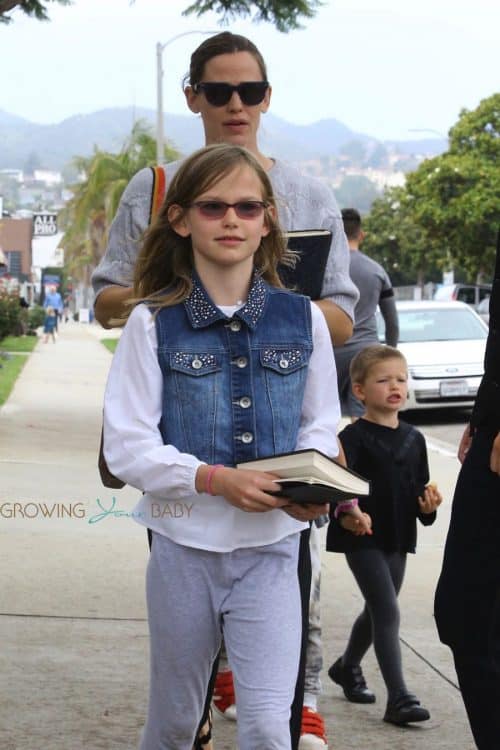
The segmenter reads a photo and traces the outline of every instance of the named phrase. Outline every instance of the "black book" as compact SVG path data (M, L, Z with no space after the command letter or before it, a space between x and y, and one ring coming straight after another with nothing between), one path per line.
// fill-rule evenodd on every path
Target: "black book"
M285 233L288 248L299 254L294 268L283 265L279 266L279 274L282 281L287 288L310 297L313 301L320 298L327 261L330 250L332 235L331 231L324 229L313 230L293 231Z
M361 496L367 496L370 492L370 484L368 480L349 469L341 465L321 452L314 449L307 449L238 463L237 468L249 469L269 472L277 475L281 479L275 481L280 484L280 490L275 493L279 496L287 497L298 503L335 503Z

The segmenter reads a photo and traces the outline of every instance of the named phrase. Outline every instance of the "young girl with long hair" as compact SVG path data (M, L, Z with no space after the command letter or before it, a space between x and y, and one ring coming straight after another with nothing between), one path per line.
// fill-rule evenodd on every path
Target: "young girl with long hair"
M328 327L322 314L307 298L283 289L277 273L277 264L289 260L277 219L276 204L268 177L256 158L240 146L214 145L194 153L176 171L157 219L148 232L135 268L134 295L138 303L131 312L113 361L106 390L104 415L105 455L111 472L144 493L133 516L154 532L146 583L151 644L151 669L149 710L140 750L191 750L201 716L210 674L223 633L238 700L238 741L240 750L290 750L289 721L300 652L301 619L297 564L300 533L305 527L298 507L273 494L277 487L272 474L235 468L239 462L267 455L313 447L331 455L337 452L338 399L331 396L336 377Z
M244 146L254 155L268 175L275 196L280 224L284 230L328 229L333 234L320 297L316 302L326 318L333 343L339 347L351 336L355 305L359 294L349 275L349 253L341 216L332 189L322 181L277 158L264 154L259 145L260 122L271 105L272 91L265 59L255 44L244 36L225 31L205 39L193 52L183 86L188 108L201 118L206 144L227 143ZM97 320L108 328L112 319L120 315L124 304L132 295L132 280L143 233L147 228L151 213L153 182L153 171L147 167L132 178L123 195L110 231L106 252L91 279L96 296L95 311ZM323 723L315 705L321 689L319 677L322 666L320 613L319 608L320 555L318 531L314 523L304 531L299 556L298 572L303 602L303 650L291 723L294 750L306 748L313 721L313 747L326 747ZM235 715L234 695L231 673L221 671L216 681L214 705L228 718ZM182 161L165 164L166 179L169 184ZM311 586L311 557L309 553L309 535L314 562ZM309 520L317 517L311 507ZM305 704L303 712L304 682L306 689ZM204 741L201 745L208 750L210 746ZM305 675L306 649L308 667Z

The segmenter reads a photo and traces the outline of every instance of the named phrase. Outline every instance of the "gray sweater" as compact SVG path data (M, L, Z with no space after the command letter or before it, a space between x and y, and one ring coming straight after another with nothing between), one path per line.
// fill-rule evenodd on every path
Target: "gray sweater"
M327 229L332 230L332 243L324 279L321 297L331 299L354 320L354 307L358 298L358 292L349 275L349 250L343 228L342 219L333 192L320 180L300 173L294 166L276 160L268 174L277 200L280 224L284 230ZM135 175L126 188L111 227L106 252L92 276L92 283L96 296L105 288L112 285L131 286L133 282L133 273L142 235L148 225L153 181L152 169L145 168ZM181 161L166 164L167 182L172 177Z
M350 275L360 292L360 297L355 308L355 317L353 334L344 347L336 347L335 351L354 347L358 349L378 342L376 315L377 307L379 307L385 324L385 342L393 347L397 346L399 332L398 317L392 285L388 275L381 265L358 250L350 250Z

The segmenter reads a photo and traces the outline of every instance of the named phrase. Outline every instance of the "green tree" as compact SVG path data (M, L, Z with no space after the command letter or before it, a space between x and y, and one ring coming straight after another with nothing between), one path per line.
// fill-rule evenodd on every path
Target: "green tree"
M141 122L135 124L131 135L120 152L115 154L96 149L91 157L78 157L73 161L78 173L84 175L84 179L72 187L73 196L59 215L62 227L65 231L61 244L65 252L65 266L68 273L76 279L88 282L90 274L100 260L106 247L109 228L124 190L131 178L142 168L156 164L156 143L146 126ZM180 155L168 146L165 151L165 161L171 161Z
M474 111L462 110L458 121L450 130L449 150L444 154L423 162L416 171L407 176L407 191L414 199L414 218L434 240L440 243L443 250L452 260L453 266L464 270L468 280L479 280L483 277L490 279L494 261L496 236L500 222L500 172L498 168L500 161L500 94L496 94L480 102Z
M48 20L48 11L46 6L51 2L56 2L63 5L70 5L72 0L0 0L0 22L9 23L13 18L8 13L17 8L26 14L40 20Z
M427 235L424 228L415 220L413 201L404 187L387 188L382 196L373 202L370 213L362 222L366 234L362 250L379 262L389 272L394 285L415 284L423 285L427 280L439 280L441 267L447 260L440 251L439 246L435 245Z
M500 92L481 101L478 107L471 111L465 109L461 111L459 120L451 129L449 133L449 149L451 153L459 154L474 153L485 158L498 159L500 155Z
M210 11L220 14L222 22L227 22L237 17L247 17L253 14L253 20L269 22L275 25L278 30L285 33L294 29L301 28L300 18L310 18L314 16L317 8L323 3L318 0L196 0L182 14L187 15L194 14L198 17Z
M449 133L449 150L444 154L424 161L412 172L408 174L405 187L386 191L383 197L373 203L371 211L365 222L367 233L364 248L390 270L396 268L417 283L435 279L441 271L454 269L463 281L478 281L491 278L494 259L496 236L500 222L500 122L500 94L495 94L481 102L474 111L463 110Z
M322 4L320 0L197 0L187 7L183 14L187 15L194 14L199 17L208 12L212 11L220 15L222 23L228 22L237 17L246 17L253 14L253 20L269 22L275 25L280 32L287 32L301 27L300 19L313 17L318 6ZM48 3L55 2L65 5L71 4L71 0L0 0L0 22L9 23L12 19L9 13L17 7L25 13L40 20L48 20Z

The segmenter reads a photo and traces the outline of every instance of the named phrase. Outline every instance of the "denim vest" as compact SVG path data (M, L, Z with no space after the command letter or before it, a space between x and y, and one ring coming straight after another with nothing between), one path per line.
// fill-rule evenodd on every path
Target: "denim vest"
M194 455L208 464L220 463L231 466L241 461L294 450L298 435L308 364L312 350L312 332L310 300L297 294L271 287L255 273L247 303L229 318L212 302L197 276L193 274L193 290L183 303L161 309L156 318L159 363L163 374L162 418L159 427L165 444L173 444L178 450Z

